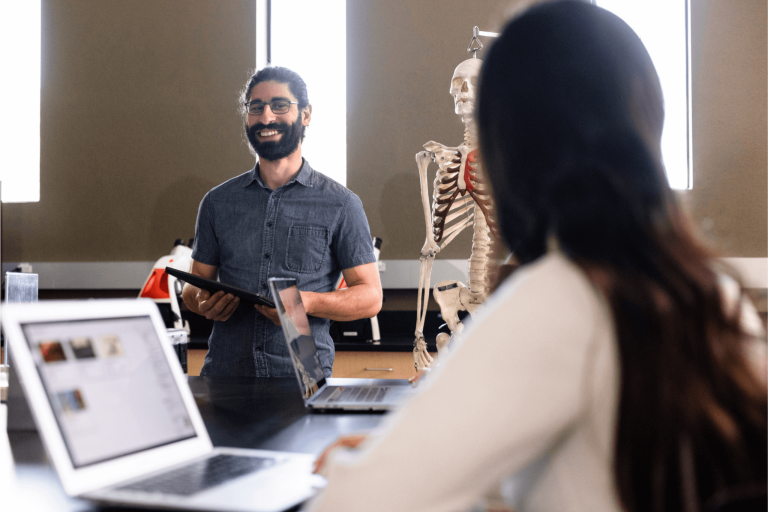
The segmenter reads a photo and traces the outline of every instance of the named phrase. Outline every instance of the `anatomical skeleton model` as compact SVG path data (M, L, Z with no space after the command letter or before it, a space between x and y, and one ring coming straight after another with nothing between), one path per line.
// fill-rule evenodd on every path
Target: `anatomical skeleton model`
M434 288L434 297L451 332L438 334L436 341L438 354L446 352L449 342L459 336L464 327L458 316L458 311L466 311L471 315L479 308L487 297L489 286L489 257L491 241L489 231L496 231L492 215L494 208L490 192L483 179L477 153L477 135L473 116L477 79L482 61L472 57L458 65L452 77L450 92L454 97L455 109L465 126L463 142L455 148L431 141L424 145L425 150L416 155L426 227L426 240L420 255L420 275L414 348L414 365L417 370L430 366L433 359L428 353L423 331L430 290L431 272L435 256L466 228L473 227L473 240L467 285L457 281L440 281ZM435 178L430 212L427 171L430 162L437 162L438 168Z

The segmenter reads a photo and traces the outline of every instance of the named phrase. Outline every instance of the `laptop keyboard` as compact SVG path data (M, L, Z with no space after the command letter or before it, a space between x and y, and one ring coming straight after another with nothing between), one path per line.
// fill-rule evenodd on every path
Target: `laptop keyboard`
M383 401L389 389L388 387L379 387L365 386L363 387L349 387L337 388L326 401L331 402L372 402L377 403ZM342 391L337 394L338 389Z
M195 462L186 466L137 482L118 488L119 491L132 491L189 496L203 491L244 475L273 466L277 463L276 459L225 454L220 454L210 458Z

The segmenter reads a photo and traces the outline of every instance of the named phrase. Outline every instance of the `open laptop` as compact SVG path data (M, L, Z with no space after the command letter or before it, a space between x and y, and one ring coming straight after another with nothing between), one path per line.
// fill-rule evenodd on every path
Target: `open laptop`
M299 384L303 394L305 407L313 409L372 410L388 410L413 393L413 389L406 379L326 379L323 372L308 320L295 279L291 278L269 278L270 291L274 300Z
M168 340L164 323L154 303L146 298L129 300L51 301L28 304L8 304L2 307L2 320L15 365L40 434L66 494L102 503L151 507L230 511L275 511L287 509L310 497L324 481L311 473L313 455L256 450L213 447L178 360Z

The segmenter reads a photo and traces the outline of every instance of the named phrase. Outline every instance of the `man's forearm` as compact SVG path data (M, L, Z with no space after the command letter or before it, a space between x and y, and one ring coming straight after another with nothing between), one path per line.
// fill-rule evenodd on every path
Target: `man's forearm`
M382 303L381 289L376 286L365 284L361 284L344 289L327 293L307 292L301 292L302 300L308 315L339 321L349 321L364 318L370 318L374 316L380 311Z

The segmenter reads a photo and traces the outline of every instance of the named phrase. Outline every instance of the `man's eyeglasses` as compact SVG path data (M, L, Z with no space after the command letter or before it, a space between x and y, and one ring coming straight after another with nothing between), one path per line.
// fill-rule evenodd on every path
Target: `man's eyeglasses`
M262 102L258 100L255 100L244 104L247 110L248 114L255 115L261 115L263 112L266 105L269 105L271 110L275 114L284 114L289 111L291 104L298 104L298 101L290 101L287 99L275 99L267 103Z

